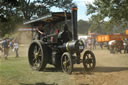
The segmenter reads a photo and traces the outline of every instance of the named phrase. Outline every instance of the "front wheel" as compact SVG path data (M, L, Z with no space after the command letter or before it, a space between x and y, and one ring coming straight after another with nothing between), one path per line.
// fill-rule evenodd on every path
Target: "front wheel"
M44 50L47 50L43 48L45 47L37 40L35 41L33 41L30 46L29 48L28 57L29 63L33 70L41 71L44 70L45 67L47 62L46 63L46 58Z
M68 73L66 74L71 74L73 69L73 63L71 54L67 52L63 53L63 54L61 58L61 65L63 72Z
M85 69L85 71L88 71L86 72L91 71L95 68L96 62L95 56L93 52L91 51L87 51L84 53L83 60L83 65Z

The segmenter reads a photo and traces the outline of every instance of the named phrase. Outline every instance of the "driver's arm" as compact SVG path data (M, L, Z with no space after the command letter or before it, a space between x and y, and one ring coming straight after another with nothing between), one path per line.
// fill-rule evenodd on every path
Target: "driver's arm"
M40 31L37 27L37 31L41 34L44 34L44 32Z

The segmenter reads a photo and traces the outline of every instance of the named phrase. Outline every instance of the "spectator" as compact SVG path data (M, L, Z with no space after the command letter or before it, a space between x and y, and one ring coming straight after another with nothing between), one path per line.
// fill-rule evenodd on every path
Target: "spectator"
M5 60L6 59L8 59L8 53L9 49L8 44L8 39L6 37L2 42L2 46L4 53Z
M128 53L128 41L126 37L123 41L124 49L124 53Z
M96 39L94 38L92 39L93 49L96 49Z
M17 41L15 41L14 44L14 48L13 48L16 53L16 58L20 56L19 55L18 50L19 46Z
M2 46L2 41L0 39L0 57L1 59L1 55L3 51L1 44Z
M115 53L116 40L112 40L108 42L110 53Z
M12 50L13 48L13 42L11 40L9 43L9 46Z
M91 51L92 47L92 41L91 37L88 37L88 42L87 40L88 45L88 49L90 49Z
M103 49L103 42L100 42L99 44L101 49Z
M85 49L87 49L87 43L88 43L86 38L85 43Z

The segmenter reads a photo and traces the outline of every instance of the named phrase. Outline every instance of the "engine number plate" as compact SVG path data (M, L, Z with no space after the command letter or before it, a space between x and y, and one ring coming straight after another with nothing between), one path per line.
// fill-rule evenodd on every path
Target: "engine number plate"
M79 46L79 49L83 49L83 46Z

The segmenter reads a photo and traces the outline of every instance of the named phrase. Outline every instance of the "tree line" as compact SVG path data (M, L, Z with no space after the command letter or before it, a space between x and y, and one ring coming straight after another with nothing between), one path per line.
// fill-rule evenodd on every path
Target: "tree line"
M93 4L86 4L87 8L87 15L92 15L89 21L79 20L78 23L78 29L79 33L83 34L87 34L88 32L88 30L92 32L95 32L103 34L113 33L120 32L118 33L123 33L128 26L128 0L94 0ZM40 17L50 12L50 9L53 7L57 7L63 10L70 10L71 6L75 3L71 2L74 0L0 0L0 36L5 36L5 34L9 34L13 32L19 25L23 24L23 21L26 21L32 19Z
M14 32L14 31L18 26L19 25L23 24L23 21L27 21L36 17L37 18L42 16L50 12L50 10L52 7L56 7L61 9L64 10L70 10L70 7L73 5L72 0L0 0L0 36L2 37L6 35L4 34L9 34L13 32Z
M87 8L87 15L92 15L89 21L90 25L91 23L90 30L93 31L100 33L114 33L118 32L120 33L124 33L125 29L128 29L128 15L127 17L128 13L128 0L94 0L93 4L86 4Z

